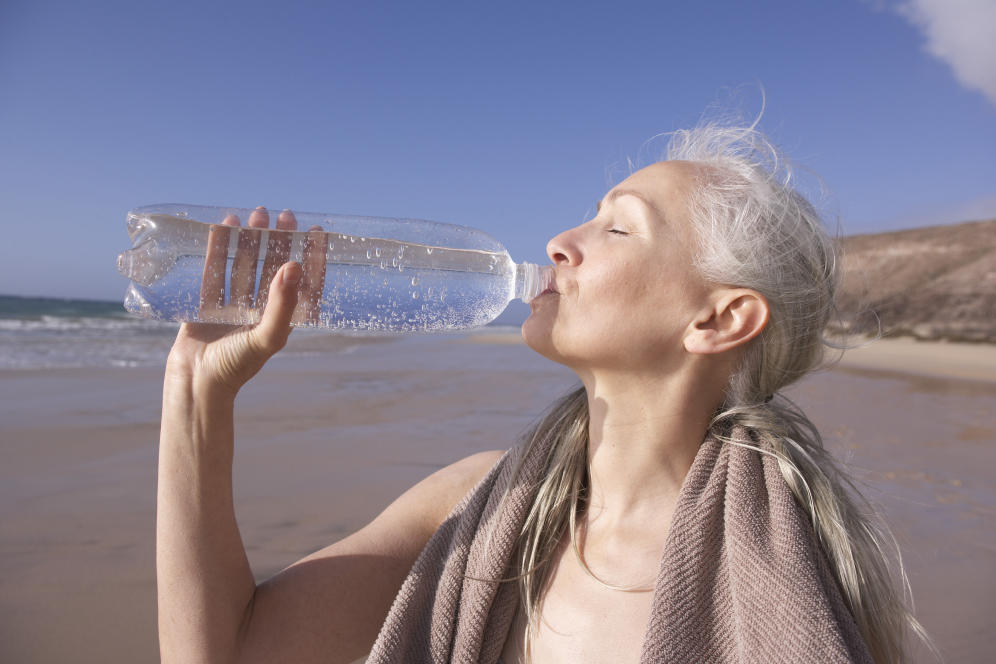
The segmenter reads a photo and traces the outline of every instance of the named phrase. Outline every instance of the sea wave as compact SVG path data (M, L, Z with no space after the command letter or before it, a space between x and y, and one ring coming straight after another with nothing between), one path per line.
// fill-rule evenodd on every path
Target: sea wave
M0 369L39 369L95 367L120 368L164 366L180 323L134 317L121 309L120 303L0 296ZM301 328L295 331L281 357L305 357L349 353L366 344L396 342L402 336L354 334L318 329ZM455 336L470 336L478 334L519 334L518 326L504 324L457 332ZM439 336L443 342L452 333Z
M178 327L178 323L146 319L132 318L127 316L117 317L83 317L42 315L37 317L23 318L0 318L0 331L36 333L37 332L117 331L137 331L158 332L175 331Z

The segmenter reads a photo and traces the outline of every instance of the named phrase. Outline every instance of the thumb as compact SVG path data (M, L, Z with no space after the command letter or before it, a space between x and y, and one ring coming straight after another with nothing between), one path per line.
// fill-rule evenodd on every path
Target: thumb
M277 271L271 282L267 301L260 322L253 330L258 346L273 354L283 348L291 331L290 323L298 298L297 286L302 276L302 268L298 262L287 262Z

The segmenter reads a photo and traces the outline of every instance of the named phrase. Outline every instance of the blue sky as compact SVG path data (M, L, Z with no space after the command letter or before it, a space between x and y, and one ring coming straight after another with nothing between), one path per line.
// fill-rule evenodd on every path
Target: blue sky
M651 136L695 124L709 108L734 109L751 118L760 108L759 84L768 98L762 126L792 158L820 176L831 195L825 207L848 234L996 216L996 59L985 35L996 34L996 4L989 0L878 0L714 2L273 2L61 2L5 0L0 4L0 196L4 242L0 243L0 293L119 299L127 283L115 271L114 258L128 243L124 223L129 208L171 202L426 218L478 227L501 239L515 260L543 261L546 239L584 220L607 189L626 174L626 158L649 158L655 150L640 148Z

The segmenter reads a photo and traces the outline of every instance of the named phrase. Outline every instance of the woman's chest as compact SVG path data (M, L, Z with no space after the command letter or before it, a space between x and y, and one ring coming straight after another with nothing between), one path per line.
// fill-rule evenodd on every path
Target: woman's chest
M525 617L521 610L516 615L502 654L502 664L528 663L532 664L585 663L591 664L639 662L651 610L653 592L648 588L630 592L607 587L586 573L574 556L573 551L569 550L559 560L542 602L539 624L530 641L530 656L527 661L523 653L523 642L526 626Z

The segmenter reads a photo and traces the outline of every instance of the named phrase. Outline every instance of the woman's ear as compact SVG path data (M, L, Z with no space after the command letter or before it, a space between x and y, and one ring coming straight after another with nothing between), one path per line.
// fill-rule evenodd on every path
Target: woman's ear
M686 351L693 354L714 354L721 353L745 344L762 332L769 319L769 306L765 298L757 292L749 289L738 288L722 290L714 300L711 307L703 310L701 315L690 325L683 340Z

